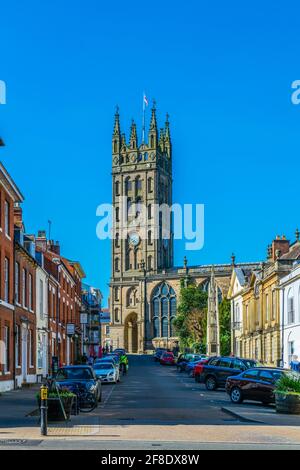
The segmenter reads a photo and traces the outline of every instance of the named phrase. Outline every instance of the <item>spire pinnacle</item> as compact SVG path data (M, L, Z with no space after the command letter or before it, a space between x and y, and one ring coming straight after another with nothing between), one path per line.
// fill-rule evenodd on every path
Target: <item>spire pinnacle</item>
M115 112L114 130L113 134L120 137L120 126L119 111L119 107L120 106L116 105Z
M136 125L134 119L132 119L130 135L130 145L132 149L136 149L137 147L137 134Z
M150 129L150 131L157 131L156 111L156 102L157 101L153 100L153 104L151 112Z

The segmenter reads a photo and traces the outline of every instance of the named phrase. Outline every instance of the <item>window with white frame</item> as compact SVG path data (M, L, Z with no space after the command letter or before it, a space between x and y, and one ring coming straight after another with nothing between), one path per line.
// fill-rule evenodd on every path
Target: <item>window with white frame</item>
M26 271L24 267L22 270L22 304L25 308L26 304L26 284L27 280Z
M15 300L18 304L20 301L20 294L19 290L20 286L20 266L18 262L16 262L15 265Z
M288 344L288 365L290 365L293 359L294 353L295 352L294 341L289 341Z
M10 331L9 327L5 326L4 329L4 361L5 359L4 368L4 373L5 373L9 372L9 368L10 366L9 362L10 354L9 356L10 340Z
M265 296L265 300L266 316L266 322L269 322L270 317L269 314L270 313L269 310L269 296L267 293Z
M287 314L288 312L287 318L288 324L290 324L294 323L295 319L294 308L294 301L293 290L291 287L288 292L287 305Z
M40 319L43 319L44 317L44 284L42 280L40 280L39 287L39 292L40 296L39 301L39 308L40 312L39 313L40 315Z
M32 276L33 275L29 274L29 290L28 288L29 294L29 309L32 310L33 306L33 287Z
M9 302L10 298L9 300L9 260L6 256L4 262L4 300L5 302Z
M9 236L10 234L10 219L9 215L10 210L10 206L8 201L5 201L4 204L4 226L5 234Z
M272 292L272 320L275 320L276 318L276 292L274 289Z

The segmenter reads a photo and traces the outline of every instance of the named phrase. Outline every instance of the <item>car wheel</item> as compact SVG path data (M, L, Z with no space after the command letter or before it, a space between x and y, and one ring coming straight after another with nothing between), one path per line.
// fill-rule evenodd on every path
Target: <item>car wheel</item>
M102 393L101 391L98 399L98 402L102 402Z
M213 391L217 389L217 383L215 378L211 376L205 380L206 389L210 391Z
M233 387L231 391L230 392L230 398L233 404L239 404L243 402L242 394L241 390L237 387Z

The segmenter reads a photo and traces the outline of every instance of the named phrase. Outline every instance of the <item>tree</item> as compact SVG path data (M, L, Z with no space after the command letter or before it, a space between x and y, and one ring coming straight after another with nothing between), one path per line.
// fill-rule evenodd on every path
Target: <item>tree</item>
M207 315L207 293L194 284L188 284L186 287L182 282L180 294L180 300L177 311L176 317L174 321L174 325L180 340L181 347L194 349L200 352L205 352L206 333Z
M219 320L220 342L220 349L221 355L230 355L231 351L231 312L230 301L226 298L224 298L219 305Z

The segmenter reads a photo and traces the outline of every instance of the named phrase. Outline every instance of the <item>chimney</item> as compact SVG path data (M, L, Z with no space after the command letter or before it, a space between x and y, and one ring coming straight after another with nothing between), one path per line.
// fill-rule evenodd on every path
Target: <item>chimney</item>
M42 230L39 230L36 239L36 247L40 249L43 252L47 251L47 244L46 231Z
M49 250L59 256L60 256L60 246L59 241L54 242L54 240L50 240L49 243Z
M271 260L275 261L283 255L289 252L290 245L290 241L285 238L284 234L281 238L278 234L275 240L273 240L272 245L271 251L272 255Z
M14 206L14 225L18 227L18 228L22 228L23 226L22 208L19 203L15 203Z

